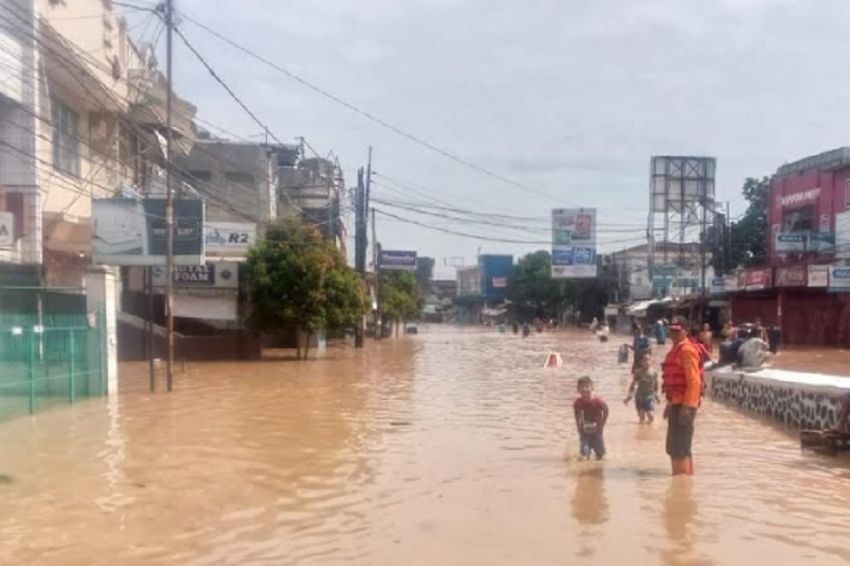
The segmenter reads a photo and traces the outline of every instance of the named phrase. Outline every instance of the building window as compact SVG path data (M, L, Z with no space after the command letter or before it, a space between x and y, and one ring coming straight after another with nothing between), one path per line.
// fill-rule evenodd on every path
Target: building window
M814 206L808 206L784 211L782 233L806 231L816 231L816 224L815 219L816 215Z
M248 187L253 187L254 183L254 176L248 173L234 172L226 172L225 175L227 181L231 183L237 184Z
M53 145L53 165L58 170L71 175L79 177L80 173L79 130L79 115L60 101L52 99Z

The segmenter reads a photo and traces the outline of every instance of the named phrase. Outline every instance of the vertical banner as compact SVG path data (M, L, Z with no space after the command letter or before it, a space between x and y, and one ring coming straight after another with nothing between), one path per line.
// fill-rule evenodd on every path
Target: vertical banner
M552 209L552 278L591 278L597 276L596 248L596 209Z

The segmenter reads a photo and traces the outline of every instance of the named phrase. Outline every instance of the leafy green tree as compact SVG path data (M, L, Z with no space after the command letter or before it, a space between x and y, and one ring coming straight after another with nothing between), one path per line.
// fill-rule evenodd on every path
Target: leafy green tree
M386 319L395 322L397 333L399 322L404 322L417 318L422 306L422 299L415 275L408 271L390 271L381 274L381 282L379 296L380 309Z
M342 254L322 238L318 231L293 219L287 219L269 227L266 238L249 250L246 266L247 283L250 306L247 323L255 331L273 334L292 324L307 335L305 358L309 352L309 344L313 334L319 331L351 327L367 310L367 301L362 282L347 265ZM298 343L298 356L301 357L301 347Z
M422 294L426 294L430 292L431 288L431 282L433 278L433 271L435 264L434 258L420 256L417 258L416 271L416 280Z
M551 278L551 254L547 251L541 250L526 255L519 259L508 280L506 295L519 309L521 316L526 317L530 316L545 317L558 316L563 308L572 302L575 297L575 284L571 281Z
M742 188L742 192L749 204L747 209L741 219L731 224L731 237L730 266L754 266L766 263L767 241L769 230L767 216L770 178L766 176L760 179L747 177Z

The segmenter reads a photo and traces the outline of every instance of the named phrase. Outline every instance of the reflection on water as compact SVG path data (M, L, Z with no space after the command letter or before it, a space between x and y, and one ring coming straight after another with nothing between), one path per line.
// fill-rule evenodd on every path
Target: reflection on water
M565 331L522 338L485 329L463 330L430 326L416 336L370 344L366 351L333 348L325 360L192 364L173 394L147 394L143 367L117 400L93 400L0 424L0 498L0 564L354 564L361 565L670 564L850 564L850 470L846 460L801 454L793 435L707 400L699 416L695 446L697 476L672 481L664 448L664 423L640 427L632 406L622 405L628 383L627 366L616 365L617 339L602 345L585 333ZM576 377L589 372L612 410L605 434L609 454L604 462L579 462L572 408ZM543 358L550 349L563 353L565 367L542 370Z

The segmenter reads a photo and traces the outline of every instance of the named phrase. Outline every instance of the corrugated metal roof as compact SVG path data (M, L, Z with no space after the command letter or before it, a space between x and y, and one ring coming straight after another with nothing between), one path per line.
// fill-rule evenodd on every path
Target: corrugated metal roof
M850 147L844 146L801 159L781 166L777 169L776 176L781 177L793 174L798 174L810 170L824 170L835 169L846 165L850 165Z

